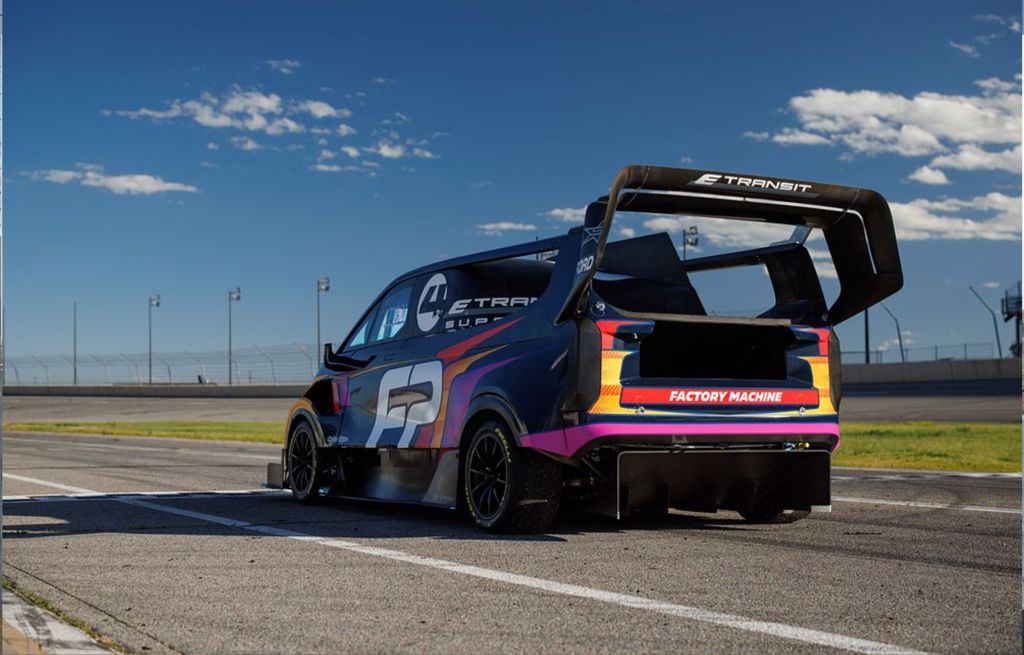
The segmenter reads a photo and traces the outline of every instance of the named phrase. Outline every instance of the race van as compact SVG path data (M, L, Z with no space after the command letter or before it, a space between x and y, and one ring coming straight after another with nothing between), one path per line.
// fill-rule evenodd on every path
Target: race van
M623 518L634 512L734 510L752 522L785 522L830 507L830 457L839 444L840 350L833 327L899 290L903 279L892 219L886 201L875 191L772 177L633 165L619 172L608 194L589 204L583 224L561 236L447 260L401 275L381 292L338 348L325 344L322 369L288 415L281 463L270 465L269 484L288 488L304 504L327 495L464 508L477 525L491 531L527 532L547 529L561 504ZM612 224L618 212L661 216L696 216L788 226L793 235L765 247L681 260L671 238L664 231L611 242ZM714 316L690 281L692 276L739 267L759 267L771 282L771 306L753 316ZM806 241L819 230L838 280L838 294L828 303Z

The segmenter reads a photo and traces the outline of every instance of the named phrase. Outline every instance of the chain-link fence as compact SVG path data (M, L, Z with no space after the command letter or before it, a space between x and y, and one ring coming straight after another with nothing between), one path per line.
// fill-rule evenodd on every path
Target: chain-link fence
M950 360L989 359L996 357L995 347L992 342L985 343L968 343L927 346L917 346L904 348L906 362ZM897 363L903 361L899 346L885 349L870 350L870 363ZM842 353L842 363L855 364L865 363L865 354L863 350L857 351L844 351Z
M86 385L145 384L150 382L149 353L109 355L79 355L76 364L72 356L30 356L8 357L6 361L6 385L68 385L75 384ZM241 348L232 352L232 382L236 384L290 384L308 382L319 367L320 354L310 343L276 346ZM152 383L157 384L228 384L228 355L226 351L152 353Z
M310 343L273 346L241 348L233 351L231 379L234 384L299 384L309 381L319 366L321 353ZM228 355L226 351L152 353L152 383L157 384L228 384ZM77 385L147 384L150 378L148 353L110 355L79 355L77 359ZM10 385L71 385L76 383L76 365L71 355L9 357L6 361L6 383ZM905 348L906 361L929 361L951 359L987 359L997 356L992 342ZM899 347L871 351L871 363L895 363L901 361ZM864 351L843 351L842 362L852 364L864 363Z

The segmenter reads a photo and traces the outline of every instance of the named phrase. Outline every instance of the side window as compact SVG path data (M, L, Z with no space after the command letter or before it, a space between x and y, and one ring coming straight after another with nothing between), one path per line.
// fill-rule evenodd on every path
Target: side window
M369 330L371 316L364 320L347 344L344 346L344 350L362 346L366 344Z
M388 340L398 335L404 326L408 316L412 285L410 284L395 290L385 297L378 308L371 332L371 341L374 343Z

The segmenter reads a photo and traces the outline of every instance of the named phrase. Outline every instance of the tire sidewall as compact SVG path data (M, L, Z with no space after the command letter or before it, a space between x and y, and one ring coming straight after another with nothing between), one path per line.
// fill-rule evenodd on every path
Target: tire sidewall
M515 500L519 496L516 451L507 429L496 421L490 420L482 424L474 433L466 452L465 462L463 466L463 498L466 508L474 523L483 528L490 530L499 529L509 521L510 509ZM485 518L479 514L473 504L470 492L470 478L468 470L472 452L479 442L489 433L496 436L504 451L507 464L507 477L506 490L499 509L493 517Z
M319 476L320 457L313 431L308 422L303 420L297 423L290 436L288 450L289 484L294 497L301 502L311 502L319 497L320 474ZM296 488L294 479L291 474L292 468L291 462L292 458L292 450L300 433L305 433L305 438L309 439L312 445L311 449L312 465L313 470L307 488L301 490Z

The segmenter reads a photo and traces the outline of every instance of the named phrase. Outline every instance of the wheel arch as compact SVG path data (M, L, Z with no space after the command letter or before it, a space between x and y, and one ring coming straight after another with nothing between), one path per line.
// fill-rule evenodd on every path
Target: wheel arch
M518 447L520 436L526 432L525 424L511 403L498 393L487 391L477 395L471 402L460 430L459 448L461 453L468 443L467 436L489 418L496 418L507 424Z
M324 448L327 446L323 431L312 404L307 399L303 399L297 402L290 413L287 423L287 431L285 437L284 448L287 450L291 435L297 423L302 420L306 421L311 425L316 443L317 447Z

